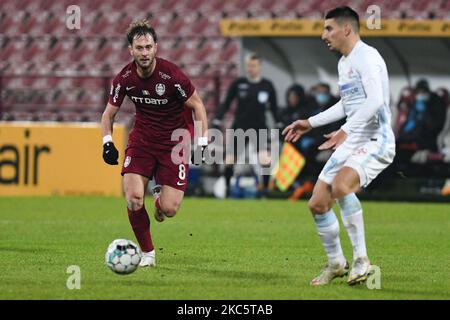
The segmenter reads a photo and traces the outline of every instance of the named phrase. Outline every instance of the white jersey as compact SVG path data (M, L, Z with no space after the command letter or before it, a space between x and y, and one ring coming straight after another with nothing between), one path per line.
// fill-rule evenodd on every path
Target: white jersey
M389 84L387 68L384 60L376 49L366 44L360 40L356 44L348 56L342 56L338 64L339 83L338 82L341 99L337 104L325 111L309 119L310 124L314 127L321 126L340 119L346 117L346 123L340 128L348 134L346 143L357 143L374 139L383 139L385 143L395 143L395 139L391 126L391 113L389 99Z
M339 85L341 100L329 109L315 116L308 119L312 127L321 126L346 117L346 122L341 128L347 135L346 140L335 150L319 175L319 179L331 185L335 177L344 166L352 168L358 173L360 185L365 187L394 160L395 152L395 138L390 124L391 114L389 103L389 88L387 68L383 59L376 49L359 40L348 56L342 56L338 64Z

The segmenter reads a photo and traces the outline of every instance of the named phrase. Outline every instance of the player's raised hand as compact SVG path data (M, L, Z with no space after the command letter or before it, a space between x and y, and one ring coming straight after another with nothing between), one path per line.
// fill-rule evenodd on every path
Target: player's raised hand
M118 151L114 145L115 144L111 141L112 142L108 142L103 145L103 158L105 162L106 163L110 165L117 165L118 163L118 158L119 154Z
M317 148L320 150L327 150L332 148L334 150L338 147L344 142L347 137L347 135L342 129L335 131L328 134L326 134L323 136L329 140L326 141Z
M297 120L288 126L283 130L282 135L285 135L285 141L288 142L295 142L299 140L301 136L310 131L312 128L308 120Z

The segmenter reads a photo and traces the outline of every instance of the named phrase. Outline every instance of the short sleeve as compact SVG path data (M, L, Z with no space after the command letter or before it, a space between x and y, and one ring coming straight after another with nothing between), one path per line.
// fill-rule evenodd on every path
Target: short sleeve
M177 70L173 79L174 81L174 85L176 89L176 95L179 100L184 102L186 101L191 97L195 90L194 86L190 80L181 70L177 68Z
M119 73L113 80L111 86L109 96L109 101L108 99L109 104L114 105L112 106L120 107L125 97L125 93L123 81L122 83L121 78L122 78Z

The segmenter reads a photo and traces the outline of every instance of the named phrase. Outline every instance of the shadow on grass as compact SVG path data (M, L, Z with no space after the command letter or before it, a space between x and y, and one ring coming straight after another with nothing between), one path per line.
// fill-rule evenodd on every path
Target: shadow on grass
M189 273L189 274L197 276L206 276L216 278L227 278L235 280L237 279L244 280L262 280L266 281L281 280L289 279L289 277L285 275L273 272L254 271L240 270L234 270L216 269L209 267L188 266L183 268L177 267L179 268L165 266L163 267L158 267L160 271L166 270L172 272L172 271Z
M37 248L36 247L24 248L5 247L0 247L0 252L7 252L26 253L37 253L44 252L55 251L54 249L44 248L41 247Z

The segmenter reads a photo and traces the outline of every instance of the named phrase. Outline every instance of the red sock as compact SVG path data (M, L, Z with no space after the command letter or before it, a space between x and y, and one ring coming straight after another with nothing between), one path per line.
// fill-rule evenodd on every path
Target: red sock
M159 196L157 199L156 197L155 203L155 207L158 209L162 212L164 212L161 207L160 198Z
M144 205L141 209L134 211L128 209L128 217L136 238L139 243L140 247L143 252L149 252L155 249L154 248L151 237L150 230L150 220Z

